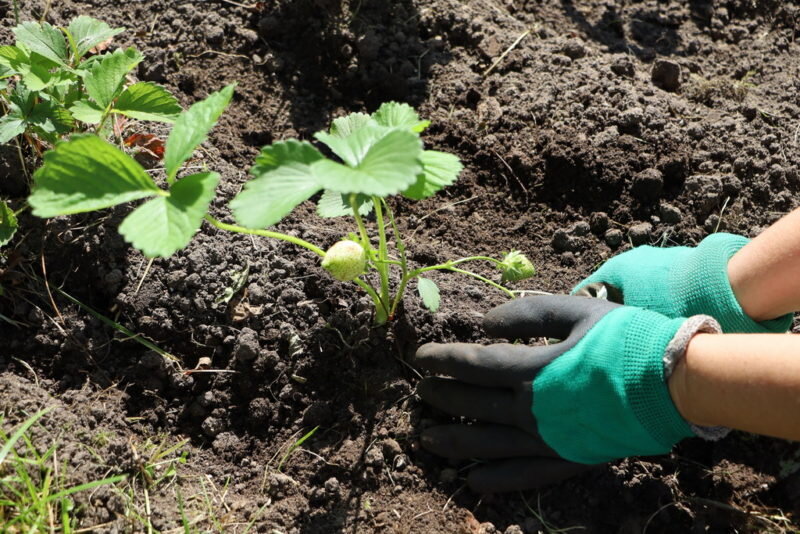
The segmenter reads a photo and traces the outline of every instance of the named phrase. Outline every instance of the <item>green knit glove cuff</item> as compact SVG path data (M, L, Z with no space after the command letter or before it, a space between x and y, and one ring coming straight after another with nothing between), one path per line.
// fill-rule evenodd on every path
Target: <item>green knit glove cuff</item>
M667 282L668 291L676 303L681 303L681 307L675 311L685 317L702 314L711 315L720 323L725 333L782 333L788 331L792 324L793 314L788 314L772 320L757 322L751 319L740 306L732 290L727 272L727 266L731 257L750 241L745 237L724 233L716 233L705 238L691 253L680 256L669 272Z
M637 418L650 435L663 446L666 452L681 439L695 435L687 421L680 415L671 398L666 382L664 359L666 348L673 340L680 327L686 320L682 318L656 323L659 318L655 313L644 311L635 315L626 330L624 355L625 359L624 379L626 394Z

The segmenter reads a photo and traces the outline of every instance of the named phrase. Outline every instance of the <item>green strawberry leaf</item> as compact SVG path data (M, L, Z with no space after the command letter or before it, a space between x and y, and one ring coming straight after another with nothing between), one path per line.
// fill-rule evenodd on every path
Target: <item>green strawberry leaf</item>
M366 149L366 153L360 158L357 166L350 167L328 160L320 160L312 165L313 172L322 187L343 193L359 193L367 195L387 196L398 193L406 189L416 181L416 176L423 171L418 159L421 153L421 143L417 135L403 130L394 130L385 135ZM344 141L352 141L371 128L366 126ZM361 139L356 139L354 155L362 150Z
M182 109L177 100L171 93L164 88L151 82L141 82L132 85L123 91L117 100L113 111L140 120L173 123Z
M74 135L69 141L58 143L54 149L45 153L43 164L34 174L34 187L29 199L34 214L40 217L50 217L97 210L145 197L168 194L158 188L140 165L124 152L94 135Z
M44 100L35 105L27 120L36 133L52 143L56 142L59 135L69 132L74 127L74 122L70 112L56 102Z
M318 192L321 188L312 170L312 165L316 162L324 160L322 154L308 142L289 140L275 143L262 149L251 172L256 177L247 183L241 193L234 198L230 205L236 219L241 224L249 228L264 228L275 224L288 214L298 205Z
M31 52L29 60L29 64L20 66L21 77L27 88L32 91L41 91L49 87L57 85L62 85L66 83L71 83L68 73L62 70L53 70L57 65L49 59L37 53Z
M0 200L0 246L4 246L12 239L18 228L18 223L17 218L13 210L4 202Z
M346 116L338 118L333 121L330 128L330 135L342 138L347 138L358 130L367 125L375 123L369 115L362 113L352 113Z
M440 294L438 286L431 280L423 277L418 277L418 291L425 307L430 311L434 313L440 308Z
M213 172L206 172L191 175L183 178L172 185L168 196L163 196L152 199L137 208L123 220L119 227L119 231L129 243L149 257L168 257L186 246L200 227L209 205L213 198L221 175Z
M213 127L229 103L233 95L235 85L229 85L220 91L211 94L206 99L195 104L179 115L167 140L164 162L169 181L173 181L181 165L191 157L194 151L207 137L208 133Z
M78 100L69 109L74 119L89 124L99 124L102 119L103 111L98 105L91 101L87 100Z
M423 171L417 178L416 182L403 192L403 196L411 199L418 200L430 197L443 188L455 182L463 168L457 156L451 154L435 151L426 150L419 156Z
M75 47L74 54L76 60L82 58L90 49L124 31L126 28L110 28L106 23L90 17L81 15L71 21L67 30L72 38Z
M26 120L18 115L7 114L0 118L0 144L4 144L24 132L26 128Z
M24 84L17 84L14 89L9 98L11 104L10 106L12 111L17 113L22 117L26 117L30 115L36 103L37 94L27 89Z
M84 77L85 88L88 94L101 108L106 109L118 95L122 88L126 76L144 57L132 47L124 51L120 49L111 54L104 55L100 61L94 65Z
M414 108L407 104L394 102L388 102L383 104L371 117L381 126L410 130L415 133L421 133L430 125L430 121L421 121L417 113Z
M347 196L335 191L325 190L318 202L317 207L317 213L320 217L329 218L353 215L352 207L350 205ZM374 206L372 200L368 197L364 195L357 195L356 199L359 215L366 216L371 212Z
M29 54L24 50L15 46L5 45L7 46L0 46L0 64L10 69L10 74L19 74L28 70L31 59Z
M357 167L372 146L391 131L372 122L363 124L355 130L348 130L352 125L336 128L332 128L332 133L318 132L313 136L329 148L350 167ZM345 138L341 134L345 131L350 132Z
M13 29L16 39L16 45L22 44L32 51L37 53L63 66L67 66L68 52L64 34L56 28L45 22L41 24L33 22L24 22Z

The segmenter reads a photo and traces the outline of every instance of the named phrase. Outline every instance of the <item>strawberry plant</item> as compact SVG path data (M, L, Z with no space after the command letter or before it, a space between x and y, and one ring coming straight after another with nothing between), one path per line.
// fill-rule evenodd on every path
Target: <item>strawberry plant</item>
M4 113L0 121L0 144L22 135L38 154L66 135L89 130L107 137L115 133L111 123L119 117L172 123L181 109L176 99L165 88L150 82L128 83L127 76L144 58L133 48L103 52L110 40L125 28L111 28L105 23L86 16L79 16L63 29L46 23L24 22L13 28L15 44L0 47L0 99Z
M405 246L387 197L399 194L410 200L426 199L456 180L463 167L455 155L424 149L420 135L428 126L408 104L387 103L371 115L356 113L334 120L329 130L316 133L315 138L338 158L329 158L308 141L283 140L263 148L250 172L253 177L230 203L237 225L221 222L207 213L220 177L217 173L206 171L178 178L179 171L205 137L232 98L233 86L229 86L179 115L165 145L164 160L167 189L160 188L136 161L120 149L93 135L78 135L60 143L44 156L44 164L34 175L34 188L29 200L35 215L46 217L96 210L143 198L151 198L125 218L118 229L126 240L149 257L167 257L187 245L204 220L222 230L280 239L308 249L322 257L322 267L339 281L352 281L369 294L375 305L375 323L382 324L394 317L409 283L415 281L424 305L433 312L439 307L439 290L435 283L422 275L433 270L446 270L474 277L514 297L513 292L496 282L462 267L472 261L489 261L502 272L502 282L521 280L534 275L533 264L518 251L512 251L501 260L486 256L472 256L414 269L408 263ZM288 215L295 207L321 192L316 211L323 218L353 216L354 231L326 251L303 239L267 229ZM399 269L399 278L394 290L391 283L391 268ZM366 224L374 212L375 236L371 236ZM391 232L397 253L390 255L388 234ZM377 284L372 284L369 274L376 274Z
M37 156L68 135L91 131L104 137L114 136L119 142L127 119L172 123L181 109L176 99L165 88L149 82L129 83L127 79L130 72L143 60L143 56L133 48L104 52L112 38L124 30L86 16L78 16L66 28L57 28L47 23L24 22L13 28L16 44L0 46L0 108L4 114L0 118L0 145L22 136ZM16 214L5 201L0 201L0 246L5 245L13 236L17 228ZM19 155L25 169L21 148L18 144ZM97 144L99 140L84 142Z

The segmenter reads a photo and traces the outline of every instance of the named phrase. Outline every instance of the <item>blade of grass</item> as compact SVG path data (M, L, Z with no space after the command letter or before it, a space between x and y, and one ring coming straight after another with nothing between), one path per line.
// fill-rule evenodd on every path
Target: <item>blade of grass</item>
M52 405L39 411L25 421L12 435L0 451L0 465L2 464L6 457L19 439L23 436L32 425L36 423L40 418L53 409Z
M283 456L280 461L277 467L277 471L281 473L282 466L289 456L317 431L320 425L318 425L303 436L293 444L289 448Z
M107 325L113 328L135 341L165 358L179 364L179 359L156 345L139 334L132 331L93 309L65 292L59 288L55 287L53 289L62 296L80 307L85 311Z

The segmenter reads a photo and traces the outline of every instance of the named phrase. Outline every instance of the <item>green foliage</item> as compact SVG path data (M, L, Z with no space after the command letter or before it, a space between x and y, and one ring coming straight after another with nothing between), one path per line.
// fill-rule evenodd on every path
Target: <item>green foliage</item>
M423 277L418 277L417 281L418 285L418 291L425 307L432 312L436 312L440 306L440 294L438 286L431 280Z
M111 28L105 23L86 16L74 18L67 28L57 28L45 22L24 22L14 28L15 44L0 47L0 101L5 112L0 121L0 143L6 143L18 136L25 134L37 153L71 134L91 131L107 137L113 132L105 123L119 114L145 121L173 122L181 109L176 99L164 89L153 84L139 83L128 86L128 77L144 57L133 48L104 52L88 57L91 51L104 45L125 28Z
M188 176L178 181L171 187L169 196L161 196L150 200L136 209L121 223L119 230L126 240L149 257L167 257L186 246L200 226L215 192L220 177L218 173L207 172Z
M206 135L231 98L233 86L228 86L179 115L170 138L179 140L167 145L165 159L174 162L168 191L160 188L140 164L120 149L97 136L90 134L74 135L70 140L59 142L54 149L44 154L44 164L34 173L34 188L28 200L36 216L49 217L97 210L140 199L154 197L134 210L121 224L119 230L126 240L149 257L166 257L185 247L199 228L213 198L220 176L213 172L196 173L178 180L174 179L180 167ZM175 138L176 129L181 135Z
M251 172L254 177L232 203L233 214L242 225L253 228L263 228L277 223L295 207L322 189L326 191L317 211L326 218L351 213L346 200L350 194L358 195L358 203L368 214L371 207L368 201L371 196L382 198L400 193L415 200L429 197L456 180L462 169L457 156L423 149L420 134L431 122L422 120L410 105L390 102L384 104L373 114L354 113L334 120L328 131L317 132L314 137L332 151L341 161L326 158L308 142L281 141L264 148ZM335 193L344 196L343 206L337 206Z
M49 217L98 210L126 202L162 193L142 167L132 158L114 146L91 134L75 135L68 141L62 142L44 155L44 164L34 173L34 187L29 199L34 214L41 217Z
M231 203L232 213L244 227L223 223L207 214L221 176L208 170L178 179L179 172L208 134L233 97L232 84L179 114L167 141L164 159L167 188L161 188L131 156L96 135L74 135L44 155L44 165L34 174L35 183L29 202L35 215L47 217L97 210L132 201L149 198L125 218L118 229L125 239L149 257L166 257L187 246L205 219L219 229L280 239L304 247L322 257L322 267L339 281L356 283L370 295L376 307L375 323L382 324L394 317L409 282L415 280L424 305L434 313L440 306L439 288L432 280L419 276L429 271L446 270L471 276L514 296L510 289L459 266L468 261L489 261L503 271L503 281L517 281L533 274L533 266L517 252L502 261L480 255L411 270L408 264L404 242L386 197L399 194L415 200L429 197L456 180L462 168L457 156L424 149L419 134L429 125L407 104L387 103L372 115L357 113L334 120L329 130L315 135L339 160L330 159L309 142L293 140L279 141L263 148L250 172L253 177ZM122 50L95 62L90 72L100 71L87 98L71 105L73 115L90 123L111 109L136 117L138 113L169 115L173 110L161 89L151 84L134 84L118 96L120 73L138 57ZM322 190L317 209L321 217L353 216L357 231L325 250L300 238L261 228L274 224ZM14 98L18 110L33 115L36 109L23 91ZM378 241L374 247L364 219L373 211ZM399 284L394 292L390 286L390 268L400 266ZM390 257L388 231L392 231L397 254ZM377 289L368 279L377 273ZM137 103L148 101L149 107Z
M4 202L0 201L0 246L4 246L12 239L18 228L18 223L16 215L12 209Z
M166 143L165 166L169 181L173 180L182 164L191 157L196 147L200 145L206 138L208 133L214 125L231 100L235 85L230 85L220 91L212 94L204 100L195 104L188 110L178 117Z

